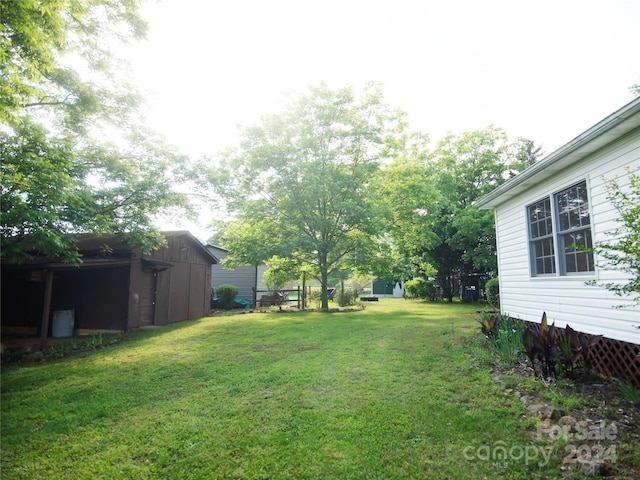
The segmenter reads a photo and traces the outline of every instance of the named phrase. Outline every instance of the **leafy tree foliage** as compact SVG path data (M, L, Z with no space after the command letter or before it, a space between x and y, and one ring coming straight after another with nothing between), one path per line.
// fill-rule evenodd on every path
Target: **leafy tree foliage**
M406 142L405 154L395 158L393 162L383 168L377 177L372 192L381 208L380 216L384 231L388 233L378 239L381 244L377 258L372 262L374 274L383 278L398 278L409 279L415 276L426 277L434 274L435 270L424 254L435 244L437 238L433 229L434 213L438 208L441 200L441 193L430 180L424 154L428 149L428 138L419 135L415 135Z
M110 53L114 41L143 37L146 25L138 13L138 0L53 0L46 2L24 1L1 1L0 7L0 142L2 218L1 223L2 256L12 261L22 261L34 253L76 262L81 261L75 248L74 233L127 233L131 243L141 243L146 250L159 245L164 241L153 226L154 216L188 211L188 199L174 190L171 185L188 179L187 159L163 143L162 139L137 126L135 116L139 98L127 82Z
M382 172L379 190L388 201L386 215L388 228L393 240L412 266L415 276L427 277L435 273L445 296L451 301L457 291L459 278L465 274L491 272L496 270L494 218L492 213L478 211L472 203L536 160L540 150L530 141L521 138L511 143L503 130L493 127L484 130L468 132L458 135L449 134L431 152L424 141L421 148L407 149L407 158L399 158Z
M68 127L83 128L98 117L108 116L123 121L123 115L131 110L138 98L113 63L111 48L114 40L125 41L144 38L147 27L138 10L139 0L92 0L4 1L0 2L0 91L0 121L13 125L20 124L25 110L37 110L40 116L45 112L55 117L52 122L63 122ZM80 68L84 73L92 72L90 80L79 73Z
M523 139L510 142L505 132L500 128L490 127L484 130L467 132L459 135L449 135L439 142L430 163L433 181L438 187L443 197L434 230L439 237L430 256L437 270L440 284L444 290L450 301L455 293L456 285L454 278L465 274L497 271L494 218L492 212L476 210L473 203L534 161L539 152L530 141Z
M627 174L628 183L615 179L611 180L606 183L609 202L613 204L619 214L619 227L609 233L611 239L598 243L593 250L605 261L601 268L623 272L629 276L628 282L587 282L591 285L600 285L620 296L630 298L633 305L640 305L640 169L633 170L629 168Z
M376 246L374 239L379 233L375 204L370 193L370 184L382 162L391 158L395 137L403 129L402 114L383 104L379 89L374 85L368 86L362 94L356 94L352 88L332 90L321 83L292 100L281 114L265 116L260 123L244 130L241 145L225 157L223 172L217 172L216 181L236 219L227 224L223 237L223 244L231 253L231 260L241 264L255 265L276 256L292 260L299 266L305 268L320 281L322 288L322 309L328 309L327 287L329 274L333 271L367 265L365 259Z

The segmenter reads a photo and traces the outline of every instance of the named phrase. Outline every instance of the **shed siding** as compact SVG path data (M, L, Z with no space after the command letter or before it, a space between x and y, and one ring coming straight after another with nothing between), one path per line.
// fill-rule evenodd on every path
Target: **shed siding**
M191 264L189 282L190 287L189 292L189 319L197 318L202 316L210 310L210 300L206 289L209 284L208 279L208 271L205 267L205 265Z
M606 233L616 228L617 212L607 199L604 181L619 176L622 184L628 166L635 168L640 167L640 132L636 130L571 166L557 173L552 180L533 186L529 190L497 207L496 220L499 266L501 306L503 313L531 321L539 321L545 311L550 322L555 321L557 326L563 327L568 323L576 330L634 343L640 343L640 307L616 309L615 305L630 305L631 301L613 295L604 288L585 286L586 280L624 281L626 277L620 272L596 268L596 273L577 276L531 277L530 272L526 206L542 198L586 179L590 202L592 230L595 243L610 239Z
M209 300L211 259L203 254L203 250L195 244L196 240L187 235L181 234L167 236L167 246L152 252L150 258L173 265L157 274L155 320L156 325L162 325L179 321L201 317L207 314L210 309Z

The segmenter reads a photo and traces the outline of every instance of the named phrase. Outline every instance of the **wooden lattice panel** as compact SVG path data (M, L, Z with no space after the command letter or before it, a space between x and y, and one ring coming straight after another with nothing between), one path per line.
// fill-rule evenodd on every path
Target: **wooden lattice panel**
M590 349L590 359L594 368L601 373L622 379L627 380L632 383L638 388L640 388L640 345L604 338Z

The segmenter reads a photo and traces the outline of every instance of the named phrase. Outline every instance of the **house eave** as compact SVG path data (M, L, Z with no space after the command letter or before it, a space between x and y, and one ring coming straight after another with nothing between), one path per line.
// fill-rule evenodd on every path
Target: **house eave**
M494 209L501 204L518 195L524 191L583 159L611 142L636 129L640 128L640 96L617 111L613 113L563 146L558 149L474 203L476 207L482 210Z

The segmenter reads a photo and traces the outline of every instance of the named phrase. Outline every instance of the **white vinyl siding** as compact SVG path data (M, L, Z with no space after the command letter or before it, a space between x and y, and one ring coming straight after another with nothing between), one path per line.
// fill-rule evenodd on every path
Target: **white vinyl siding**
M628 277L622 272L601 268L602 259L596 257L594 271L578 272L569 275L533 276L531 265L531 246L530 223L528 207L546 198L555 201L554 195L585 180L590 204L589 229L594 243L612 239L608 234L618 226L618 213L608 200L604 182L618 177L623 189L625 185L627 168L640 168L640 131L636 130L576 162L570 167L556 172L553 177L542 182L535 182L535 178L531 179L529 189L497 206L495 212L497 236L501 305L502 313L530 321L539 322L544 311L550 320L562 328L568 323L576 330L640 344L640 306L631 307L630 299L618 297L602 287L584 285L587 280L614 282L626 281ZM560 247L556 246L556 256L561 253ZM624 304L628 308L613 308ZM559 221L556 216L554 223Z

